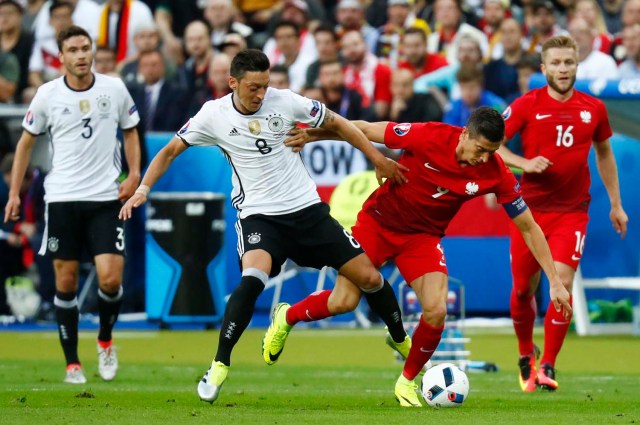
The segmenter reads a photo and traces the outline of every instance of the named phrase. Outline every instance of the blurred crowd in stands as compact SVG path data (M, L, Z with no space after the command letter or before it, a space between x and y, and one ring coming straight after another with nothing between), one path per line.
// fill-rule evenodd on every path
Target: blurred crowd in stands
M305 96L323 101L330 109L349 119L386 120L399 122L442 121L463 127L474 108L488 105L501 111L513 100L527 90L530 76L540 70L540 47L549 37L569 33L579 45L578 79L603 78L640 78L640 0L238 0L0 0L0 112L3 104L28 104L40 85L60 76L64 69L58 57L56 34L72 24L84 27L95 40L95 71L123 79L139 109L141 138L147 132L174 132L207 101L229 94L228 79L231 60L238 51L247 47L262 49L272 62L271 87L290 89ZM23 188L23 220L0 229L0 287L10 277L31 272L44 302L50 302L54 292L51 263L36 256L44 226L42 192L43 170L30 169ZM4 181L8 183L15 140L0 117L0 160ZM0 181L0 199L4 208L6 190ZM0 294L0 315L9 312ZM145 304L140 300L131 304L133 310Z

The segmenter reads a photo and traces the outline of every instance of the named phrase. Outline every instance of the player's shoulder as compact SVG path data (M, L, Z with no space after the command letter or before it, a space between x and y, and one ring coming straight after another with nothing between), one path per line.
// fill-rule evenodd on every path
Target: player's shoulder
M578 90L574 90L574 95L571 100L577 103L599 107L604 107L604 102L600 99L587 93Z
M280 89L269 87L265 96L265 101L269 101L270 103L279 102L288 102L291 98L296 97L301 97L289 89Z
M119 78L104 74L96 73L94 71L95 86L124 86L124 82Z
M37 88L36 93L39 96L47 96L52 94L56 91L61 89L60 88L65 84L63 80L64 78L62 76L47 82L43 84Z

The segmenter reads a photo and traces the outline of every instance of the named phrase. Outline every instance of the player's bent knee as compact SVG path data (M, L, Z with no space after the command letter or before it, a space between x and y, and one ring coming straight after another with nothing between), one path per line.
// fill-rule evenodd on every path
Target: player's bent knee
M98 280L100 289L104 292L109 293L114 293L120 290L121 282L121 278L119 274L114 273L110 273L99 276Z
M446 309L446 305L441 305L430 308L425 308L423 311L423 315L424 321L433 326L440 326L444 323L446 316L447 311Z

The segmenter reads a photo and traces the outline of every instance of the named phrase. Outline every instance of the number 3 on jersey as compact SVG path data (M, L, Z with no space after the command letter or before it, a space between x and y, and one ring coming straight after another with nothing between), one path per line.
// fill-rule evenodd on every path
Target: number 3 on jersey
M562 125L557 125L556 128L557 132L557 136L556 145L558 147L562 146L569 147L573 145L574 137L571 131L573 130L574 126L568 126L565 130Z
M81 136L86 139L92 138L91 137L93 133L93 129L90 125L91 118L83 118L82 121L84 122L83 131L81 134Z

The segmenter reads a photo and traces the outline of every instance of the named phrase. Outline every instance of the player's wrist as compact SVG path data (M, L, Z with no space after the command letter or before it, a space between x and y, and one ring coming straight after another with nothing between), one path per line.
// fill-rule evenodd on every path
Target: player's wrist
M135 193L137 193L141 194L147 198L150 191L150 187L147 185L141 185L136 189Z

